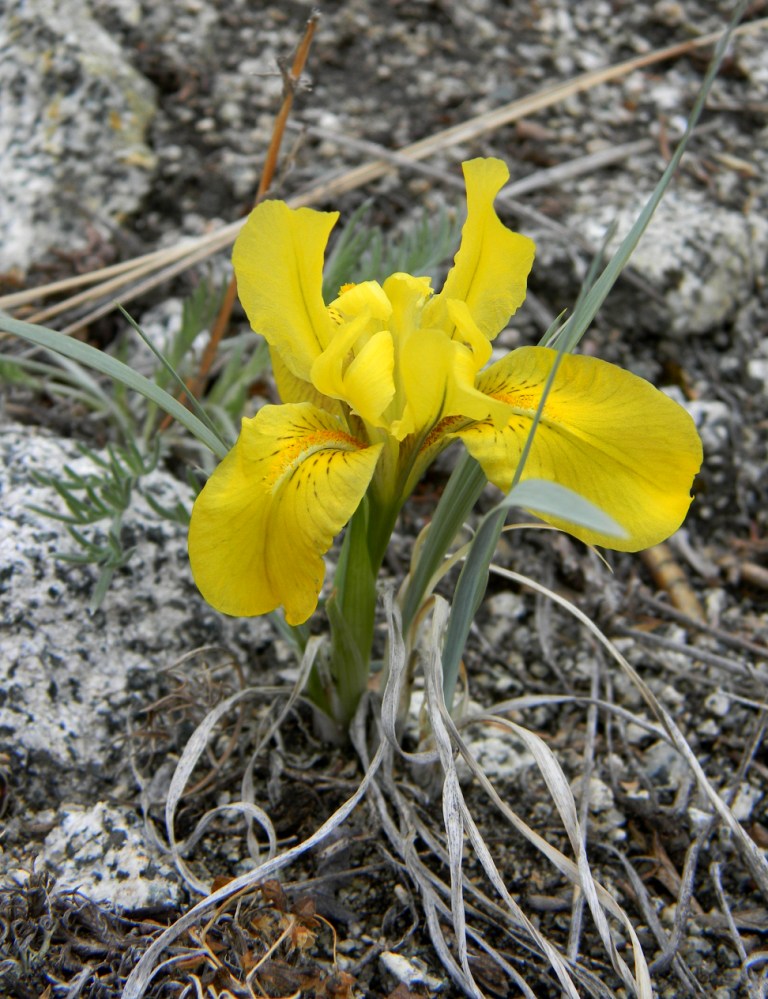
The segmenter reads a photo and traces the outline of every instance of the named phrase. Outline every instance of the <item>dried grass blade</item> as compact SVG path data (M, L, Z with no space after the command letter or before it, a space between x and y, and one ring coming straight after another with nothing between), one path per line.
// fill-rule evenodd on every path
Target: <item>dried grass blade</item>
M170 413L195 437L208 447L213 453L223 459L228 449L221 439L191 413L153 382L118 360L90 345L64 336L56 331L17 320L0 312L0 327L28 342L51 351L55 354L70 358L78 363L95 370L139 393L156 403L163 410Z
M248 688L232 695L224 700L208 713L187 742L175 770L168 790L165 812L166 833L175 864L184 879L201 894L207 894L210 888L191 871L183 859L183 851L196 842L210 821L209 813L201 819L192 835L183 842L177 841L175 831L175 812L194 769L206 749L212 732L220 720L237 704L247 698L261 695L258 688ZM271 822L263 811L256 806L243 802L243 810L260 823L267 833L270 844L270 859L274 856L277 846L277 838Z
M127 979L121 999L141 999L156 972L156 963L163 951L210 909L227 900L242 890L247 889L273 876L303 854L320 844L331 832L342 824L365 796L385 756L385 744L382 742L355 792L309 837L295 846L279 854L248 873L235 879L202 900L162 933L145 952Z
M398 151L410 159L419 160L450 147L469 142L487 133L552 106L572 96L601 84L618 80L636 70L687 54L694 50L714 44L726 33L722 30L632 58L608 67L587 72L564 82L543 89L537 93L513 101L411 144ZM376 161L361 166L313 186L308 193L314 200L325 200L372 182L393 169L387 161ZM768 17L739 26L733 34L755 33L768 27Z
M463 835L466 828L476 853L487 875L515 917L528 931L546 955L566 994L573 999L578 999L578 993L562 957L543 935L533 925L509 893L465 802L460 788L453 753L453 739L461 742L447 709L443 693L442 664L442 641L445 634L449 611L448 603L441 598L435 598L429 654L425 668L428 712L444 773L443 809L448 842L451 876L451 906L462 966L471 978L466 956L466 931L461 872L461 860L463 845Z
M437 152L468 141L549 107L576 93L582 92L600 84L620 79L635 70L669 60L714 43L724 34L720 31L654 51L596 71L591 71L485 113L398 150L397 155L415 161L425 158ZM319 181L287 202L294 207L313 204L330 199L376 180L393 170L392 164L385 160L377 160ZM170 261L180 248L176 247L165 251L154 251L139 258L85 275L0 297L0 309L11 309L58 292L67 287L74 287L121 273L123 268L135 263L147 264L150 271L159 260ZM232 243L243 223L240 219L216 231L187 243L188 258L177 267L164 272L157 279L141 286L141 293L168 277L185 269ZM742 24L734 30L733 35L758 33L768 27L768 17ZM139 292L132 291L121 298L122 304L128 304ZM94 313L82 319L76 329L96 318ZM110 302L105 312L115 306Z
M465 761L475 777L508 821L564 875L575 884L581 886L582 878L579 866L550 844L524 822L500 797L457 733L459 748ZM622 922L631 940L635 957L635 986L638 995L646 999L651 999L652 992L646 964L638 938L628 917L612 896L598 882L593 881L596 894L601 906ZM490 714L496 725L502 725L519 737L519 727L505 719L500 719Z
M78 274L49 283L0 296L0 308L8 310L63 292L105 281L112 277L136 270L146 263L150 271L153 265L168 262L169 255L184 256L189 252L188 241L182 239L176 246L157 250L82 274Z
M663 726L671 743L684 759L693 773L700 788L733 837L737 849L764 897L768 900L768 862L757 846L734 817L732 812L712 785L676 723L635 670L614 645L594 622L576 606L555 592L529 578L492 564L490 571L544 594L564 608L591 632L630 678Z
M297 677L285 704L273 717L267 729L259 739L246 766L241 783L241 796L244 802L253 803L255 796L255 789L253 779L253 769L257 759L274 734L279 730L287 716L299 699L305 687L316 657L323 643L321 638L313 635L308 642L300 663ZM247 831L247 842L251 857L258 857L258 847L250 822Z

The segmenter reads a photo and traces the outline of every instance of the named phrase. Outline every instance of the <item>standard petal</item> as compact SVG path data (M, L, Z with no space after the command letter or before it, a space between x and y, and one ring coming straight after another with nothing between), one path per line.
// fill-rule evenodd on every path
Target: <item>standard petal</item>
M327 345L335 328L322 298L322 286L324 254L330 232L338 218L338 213L322 213L307 208L291 209L282 201L265 201L256 206L241 230L233 249L233 264L237 280L239 297L253 329L263 335L273 349L279 352L285 364L294 375L309 381L311 364Z
M423 322L424 326L437 326L452 334L454 324L448 313L447 302L452 299L465 302L474 321L484 336L493 339L506 325L525 297L527 277L532 265L535 247L532 240L508 229L499 219L493 207L494 198L509 177L509 171L501 159L473 159L463 164L467 193L467 219L463 228L461 244L442 290L425 308Z
M672 534L681 524L691 503L690 488L702 461L702 448L692 420L685 410L644 380L616 366L591 357L563 355L521 478L542 478L562 484L585 497L623 526L629 537L620 540L547 517L543 518L586 542L624 551L635 551L652 546ZM514 414L503 429L496 429L489 420L457 432L488 477L505 492L509 488L556 353L546 348L521 348L486 370L478 379L478 387L496 399L512 406Z
M370 447L348 434L330 414L307 403L264 407L253 419L244 419L237 443L212 475L194 505L189 536L189 553L195 581L206 600L221 612L238 616L261 615L283 605L288 624L295 625L307 620L315 608L324 576L323 555L361 502L374 471L381 445Z
M385 326L392 312L392 306L383 288L378 282L370 280L364 282L347 284L341 288L338 298L330 304L329 308L341 318L350 319L364 314L373 319L381 320Z
M401 415L392 423L391 432L395 438L401 441L410 434L422 436L430 431L440 420L444 413L449 388L463 372L472 384L475 372L471 368L471 354L463 345L449 339L443 331L434 329L418 330L418 335L408 337L401 346L400 373L404 403ZM487 406L480 411L468 416L475 419L484 419L488 414ZM462 372L462 361L468 370Z
M456 299L452 299L447 302L448 313L455 328L454 338L466 344L472 352L475 368L478 371L487 364L491 357L493 348L489 339L485 336L475 322L469 309L465 302Z
M406 403L402 419L392 425L391 432L401 441L408 433L427 434L445 417L458 416L471 420L483 420L488 417L495 418L497 423L505 422L509 414L508 407L475 387L476 367L474 354L465 344L449 339L443 331L434 329L423 329L403 343L401 358L401 375Z

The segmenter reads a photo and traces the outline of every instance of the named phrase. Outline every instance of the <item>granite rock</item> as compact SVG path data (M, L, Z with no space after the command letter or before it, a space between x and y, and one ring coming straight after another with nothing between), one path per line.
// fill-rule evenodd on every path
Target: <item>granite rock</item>
M754 296L755 288L768 266L768 222L756 214L748 217L739 212L705 203L694 195L670 191L665 197L632 256L631 268L663 297L663 303L650 301L635 310L640 327L679 337L709 334L734 318L740 308ZM621 239L628 233L643 207L648 194L630 206L618 207L608 204L580 221L583 233L597 245L601 245L612 223L616 224L615 234L608 244L609 252L616 249Z
M135 812L124 807L98 802L93 807L64 806L60 809L56 824L46 838L41 860L56 879L56 890L60 892L76 890L95 902L103 902L122 910L133 911L150 908L178 905L181 895L180 884L173 865L148 844L143 824Z
M70 441L51 436L42 430L10 424L0 427L0 614L3 654L0 660L0 756L10 777L9 799L22 799L22 813L11 805L11 821L52 828L41 849L31 842L26 855L0 853L0 868L37 866L41 858L65 888L77 884L93 898L129 908L152 904L171 890L162 887L171 868L146 835L137 814L124 804L138 795L128 750L129 725L143 707L157 696L158 674L201 646L225 648L247 668L254 660L254 650L271 648L274 633L265 619L240 620L224 618L207 606L194 586L188 563L185 526L160 515L146 499L147 494L165 509L192 501L188 487L159 469L145 475L123 518L124 538L134 549L131 559L117 571L99 610L90 614L88 607L97 573L94 567L65 561L60 556L78 551L64 524L33 508L65 509L51 488L35 480L36 471L53 475L66 465L85 477L97 472L93 462ZM126 877L146 881L144 870L152 873L148 883L131 885L130 899L125 895ZM116 847L108 829L121 829Z
M147 144L146 132L155 110L154 87L132 67L118 43L95 21L85 0L28 0L21 4L12 4L0 20L0 91L12 99L4 98L0 129L0 271L23 273L51 249L68 252L82 248L87 242L89 227L98 221L109 224L134 211L150 186L155 159Z

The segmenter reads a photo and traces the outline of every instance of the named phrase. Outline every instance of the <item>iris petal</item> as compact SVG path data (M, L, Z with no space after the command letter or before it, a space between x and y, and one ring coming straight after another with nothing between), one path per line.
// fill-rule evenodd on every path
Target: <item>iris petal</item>
M493 206L494 198L509 177L509 171L500 159L473 159L463 164L467 193L467 219L462 231L462 241L442 291L429 302L424 310L423 325L436 326L452 334L455 325L448 313L448 303L452 298L466 303L473 320L484 336L492 340L506 325L525 297L527 277L533 263L534 245L532 240L508 229L497 216Z
M370 317L363 315L340 326L329 346L312 365L311 375L313 384L323 395L345 401L352 410L374 426L381 426L381 415L393 397L395 390L393 378L394 362L394 349L390 333L385 330L369 334L365 328L370 325ZM360 339L365 341L355 354L353 349Z
M480 370L491 358L493 348L490 341L485 337L475 321L465 302L456 299L452 299L447 302L447 309L451 320L455 326L454 338L466 344L472 353L476 370Z
M393 377L394 367L394 348L391 334L387 331L382 331L373 335L350 364L345 374L344 383L344 398L353 410L373 426L385 426L380 417L396 392Z
M681 525L691 502L690 489L702 458L701 444L692 421L686 411L643 379L595 357L563 355L535 435L522 478L541 478L555 481L584 496L624 527L629 537L620 540L549 517L543 518L586 542L631 552L652 546L672 534ZM520 348L486 370L478 377L478 388L514 408L506 427L497 430L489 420L457 432L493 484L508 491L556 353L546 348Z
M194 505L189 536L189 553L196 584L207 601L218 610L238 617L265 614L282 605L289 625L305 622L315 609L326 569L322 557L360 504L375 468L382 445L369 446L349 435L332 415L307 403L264 407L253 419L244 419L237 443L211 476Z
M501 413L505 421L509 411L503 404L475 387L476 366L473 352L462 343L448 338L442 330L423 329L415 336L409 337L402 349L402 378L407 404L403 419L392 427L392 433L400 440L407 433L427 433L444 418L450 416L460 416L470 420L483 420Z
M324 253L330 232L338 218L338 213L324 213L304 208L293 210L281 201L265 201L256 206L241 230L233 249L233 263L238 285L238 294L253 329L264 337L294 375L309 381L311 364L327 345L335 329L323 300L322 287Z
M343 418L344 412L342 406L338 401L323 394L310 382L303 380L292 373L283 362L279 353L270 347L270 357L273 375L280 399L284 403L291 403L310 402L316 407L327 411L338 417Z

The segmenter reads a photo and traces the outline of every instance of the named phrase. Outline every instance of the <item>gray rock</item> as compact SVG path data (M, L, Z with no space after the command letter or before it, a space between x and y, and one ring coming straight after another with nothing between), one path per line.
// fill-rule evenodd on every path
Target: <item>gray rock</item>
M445 984L444 980L438 978L430 974L423 961L418 958L410 959L398 953L391 951L384 951L379 958L380 962L384 969L400 983L409 988L423 985L434 993L441 991Z
M665 394L687 410L694 421L703 446L705 460L715 454L727 452L731 449L734 432L734 416L733 409L721 401L714 399L688 399L678 386L670 386L664 389Z
M643 766L649 777L660 785L675 788L682 782L688 772L686 763L677 751L667 743L659 740L643 751Z
M41 860L55 877L56 892L76 890L96 902L106 903L119 909L130 911L158 906L178 905L182 898L176 869L148 845L142 822L135 813L125 808L99 802L89 809L66 805L60 810L56 826L46 837Z
M613 793L609 785L599 778L594 776L590 778L587 785L582 776L578 776L571 783L571 789L578 803L582 803L585 792L588 796L588 801L594 835L608 838L613 841L619 841L626 838L626 831L622 828L626 823L625 817L615 806L615 801Z
M467 739L467 747L488 779L510 779L535 765L535 759L525 745L504 729L492 734L487 734L487 730L475 727ZM471 772L461 757L457 762L457 768L461 781L466 783L473 779Z
M3 655L0 659L0 754L13 776L10 795L12 816L0 855L0 869L28 871L45 866L55 876L57 890L78 889L93 900L127 910L179 903L181 879L141 822L137 811L122 803L139 794L125 748L130 716L156 698L156 674L199 646L225 646L243 665L253 661L253 649L272 643L271 626L263 619L244 621L223 618L209 608L196 591L188 564L185 527L160 516L136 489L122 523L135 552L125 567L117 571L100 610L90 615L88 605L96 576L94 568L65 562L57 556L78 550L63 524L34 511L30 506L64 509L52 489L34 481L34 471L52 475L67 465L82 475L94 474L94 465L73 444L32 428L10 425L0 428L0 610ZM165 508L191 503L188 488L164 472L155 471L142 478L142 490ZM42 827L50 830L43 844L24 830Z
M741 782L731 806L733 814L737 821L742 822L746 822L750 820L755 806L764 798L764 793L753 785L747 782Z
M68 251L85 244L89 215L111 222L134 210L149 187L155 161L144 136L155 109L154 90L150 83L130 66L117 43L92 17L86 0L26 0L21 4L9 4L0 21L0 93L4 94L0 130L0 271L24 271L52 248Z
M97 574L95 568L61 561L58 555L79 550L63 524L35 512L30 506L64 508L50 488L33 481L35 470L52 474L67 464L85 476L95 470L89 459L80 455L73 443L45 435L42 431L10 425L0 430L0 618L3 628L3 654L0 661L0 747L12 756L28 806L47 807L79 798L91 802L114 788L114 780L124 778L134 787L124 754L116 756L115 743L124 741L128 719L138 700L145 705L159 670L175 663L182 655L205 645L225 646L244 663L274 638L266 619L239 620L222 617L207 606L194 587L187 556L185 527L162 517L136 492L123 520L124 532L136 551L126 566L116 572L101 608L91 615L87 608ZM166 473L156 470L143 479L143 487L164 508L191 501L188 489Z
M733 706L731 698L721 691L717 690L710 694L706 699L704 703L705 708L713 715L717 718L725 718Z
M768 260L768 222L757 214L749 216L701 201L694 195L670 191L666 196L632 256L631 268L665 296L663 309L649 302L637 318L643 326L679 336L699 335L711 332L733 317L739 308L754 295L755 283L765 271ZM597 245L601 245L612 222L617 222L616 234L609 244L609 250L614 250L633 225L646 200L646 195L627 208L607 205L596 213L579 214L572 223Z

